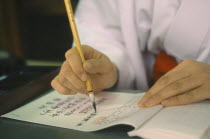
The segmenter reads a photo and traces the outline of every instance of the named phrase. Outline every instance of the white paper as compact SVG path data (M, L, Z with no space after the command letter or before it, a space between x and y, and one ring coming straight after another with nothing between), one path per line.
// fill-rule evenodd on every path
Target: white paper
M187 105L179 106L164 108L159 112L151 119L137 131L131 132L130 136L131 135L139 136L147 138L153 138L158 137L162 139L178 139L176 138L183 139L209 139L210 137L210 101L206 99L206 101L199 102Z
M158 106L148 109L140 109L137 104L139 100L143 95L143 93L134 94L130 93L118 93L102 92L95 95L96 99L97 109L97 113L95 113L91 102L89 97L85 95L67 96L61 95L55 91L49 93L21 107L13 111L2 116L5 117L25 121L42 124L72 129L83 131L96 131L113 125L120 124L126 124L134 126L136 128L149 118L160 110L162 106Z

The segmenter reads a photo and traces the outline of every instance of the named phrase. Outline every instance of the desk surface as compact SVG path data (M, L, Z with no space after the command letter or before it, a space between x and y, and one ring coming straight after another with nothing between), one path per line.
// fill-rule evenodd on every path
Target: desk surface
M4 118L0 118L0 139L29 139L27 138L34 139L39 139L37 138L44 139L83 139L81 138L90 139L105 139L109 138L120 139L126 139L130 138L127 134L127 132L132 130L133 128L129 126L121 125L116 126L105 129L100 131L94 132L83 132L74 130L48 126L26 122L10 119ZM131 137L134 138L138 138L136 137Z
M9 119L1 118L0 121L0 138L3 139L36 139L40 138L47 139L83 139L81 138L90 139L105 139L109 138L120 139L127 139L129 138L127 134L128 131L132 130L132 127L126 126L117 126L108 128L101 131L93 132L84 132L68 129L61 128L48 126L36 124L25 122Z

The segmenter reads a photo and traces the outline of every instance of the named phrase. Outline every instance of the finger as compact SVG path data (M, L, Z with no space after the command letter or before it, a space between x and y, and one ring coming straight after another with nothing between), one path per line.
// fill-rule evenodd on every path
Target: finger
M149 98L153 95L165 88L171 84L177 81L178 80L180 80L187 77L191 75L189 72L184 72L181 70L177 70L176 68L167 73L163 76L154 84L152 88L147 91L147 92L139 102L139 106L142 107L143 103Z
M62 85L70 90L71 90L75 93L82 93L85 91L81 90L80 90L74 87L74 85L71 85L73 84L69 81L63 76L59 75L58 77L60 85L61 83Z
M89 73L94 74L98 73L103 74L110 72L112 70L114 70L113 66L111 62L108 58L109 57L103 56L101 58L97 59L93 59L85 61L85 63L83 65L84 69Z
M185 78L177 81L171 84L164 89L153 95L149 98L142 104L144 108L145 107L150 107L154 106L158 104L160 104L160 102L166 99L168 99L174 96L176 96L182 94L183 94L192 90L199 87L203 84L202 80L200 80L196 77L189 76Z
M58 76L56 76L54 80L51 82L51 86L58 92L61 94L66 95L72 95L76 93L71 90L67 88L60 83L58 79Z
M75 47L66 52L65 56L67 60L67 61L70 65L73 71L82 81L86 81L88 78L87 74L84 69L83 66L83 62L82 64L81 58L78 52Z
M75 74L72 70L72 69L68 62L65 61L63 65L62 66L59 76L59 79L60 83L65 84L66 87L72 87L72 90L77 91L81 93L86 93L87 89L86 91L86 87L85 82L81 81L81 79L77 76Z
M143 109L145 101L149 98L150 98L151 95L152 97L152 93L146 92L143 97L139 100L138 105L141 109L142 107Z
M175 106L189 104L191 103L200 101L205 99L206 97L205 95L201 95L198 93L203 92L203 90L200 86L199 88L197 88L184 94L183 94L176 96L173 97L168 99L161 102L161 105L166 106L164 107Z

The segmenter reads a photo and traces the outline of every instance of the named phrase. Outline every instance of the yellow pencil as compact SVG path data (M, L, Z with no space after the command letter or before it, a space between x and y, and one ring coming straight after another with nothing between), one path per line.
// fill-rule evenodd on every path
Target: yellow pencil
M81 48L80 38L79 37L76 25L74 18L73 9L72 11L71 1L69 0L64 0L65 5L69 21L72 32L74 39L74 40L76 44L76 48L80 56L83 63L85 62L85 60L83 52ZM96 106L95 99L93 91L92 86L90 79L90 77L88 77L88 80L86 82L86 86L88 91L88 95L90 96L93 106L93 107L96 113Z

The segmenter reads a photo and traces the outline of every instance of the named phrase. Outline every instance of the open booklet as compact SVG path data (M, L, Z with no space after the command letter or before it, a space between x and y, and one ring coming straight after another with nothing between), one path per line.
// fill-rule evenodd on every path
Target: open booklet
M210 101L205 101L188 105L165 108L159 105L151 108L147 108L143 109L138 107L137 102L143 95L143 93L134 94L130 93L119 93L103 92L96 94L97 113L95 113L91 103L89 97L85 95L66 96L58 94L56 91L52 91L29 103L13 111L1 116L4 117L47 125L83 131L87 132L100 130L114 125L123 124L134 126L134 131L127 132L129 136L138 136L150 139L156 138L179 139L210 139Z

